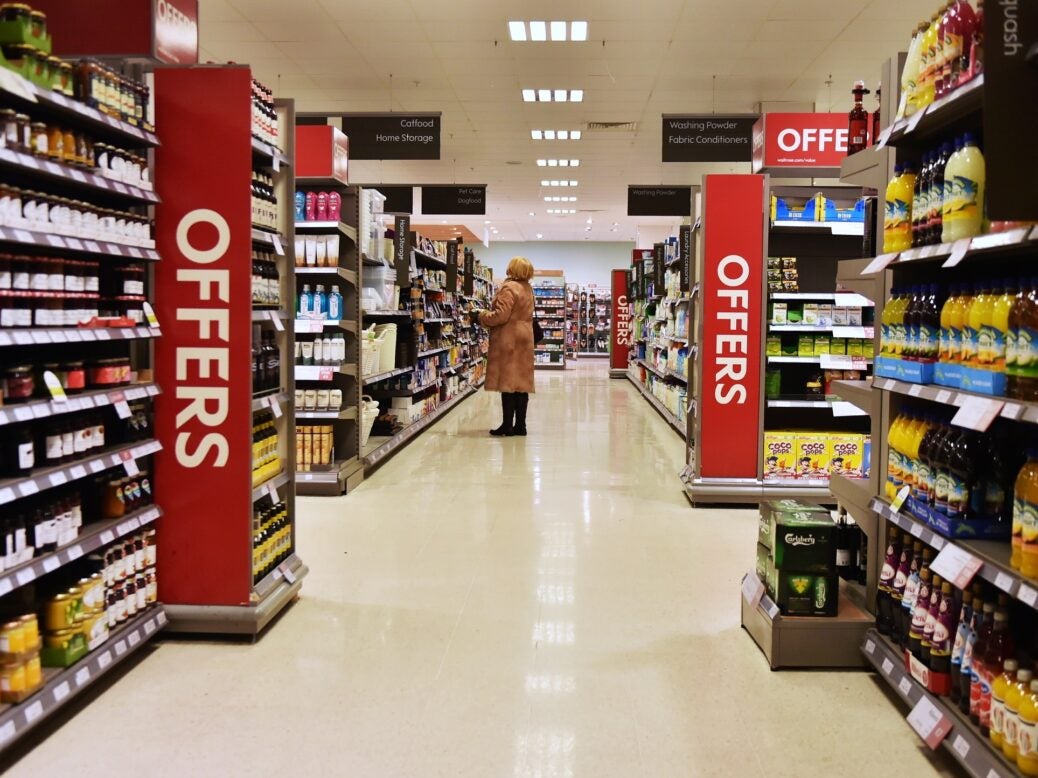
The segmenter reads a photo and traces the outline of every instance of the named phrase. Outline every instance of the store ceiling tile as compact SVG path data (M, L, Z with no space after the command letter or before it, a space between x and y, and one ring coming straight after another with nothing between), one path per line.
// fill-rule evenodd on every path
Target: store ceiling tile
M211 23L226 21L243 21L245 18L240 12L234 9L228 0L202 0L200 7L200 26L203 30Z
M254 22L280 20L291 22L296 20L324 16L325 12L319 0L293 0L289 3L279 0L230 0L229 5L240 12L242 16ZM210 0L201 0L202 7L206 6Z
M320 0L320 4L328 15L337 20L345 21L351 25L364 23L365 28L369 22L385 22L385 20L394 20L402 25L409 23L416 19L410 0L380 0L376 3L369 0Z
M755 31L754 40L781 43L787 52L792 48L791 43L795 42L796 47L807 41L823 41L827 43L831 41L842 32L846 25L842 19L826 19L795 20L770 20L765 22Z
M266 36L253 24L239 20L225 21L210 21L202 20L206 30L206 40L211 44L215 43L262 42L267 40Z
M833 0L773 0L768 15L768 19L788 20L838 19L848 21L858 14L860 8L859 2L833 2Z

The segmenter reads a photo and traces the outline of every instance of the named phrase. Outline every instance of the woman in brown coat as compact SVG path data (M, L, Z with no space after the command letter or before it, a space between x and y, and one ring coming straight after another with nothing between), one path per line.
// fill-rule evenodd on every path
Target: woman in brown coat
M491 311L473 312L473 318L491 331L485 389L502 393L503 423L490 433L495 436L526 435L526 418L529 396L534 390L534 343L533 324L534 296L530 281L534 272L532 264L524 257L514 257L507 267L507 279L494 297Z

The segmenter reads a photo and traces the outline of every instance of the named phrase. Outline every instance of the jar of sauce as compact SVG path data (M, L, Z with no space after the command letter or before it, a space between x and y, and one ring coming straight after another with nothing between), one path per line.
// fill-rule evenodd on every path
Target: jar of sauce
M39 157L44 157L49 155L48 147L49 143L47 124L40 122L32 122L30 125L30 150L33 155Z
M4 387L4 400L9 403L17 403L26 402L33 398L35 390L35 384L32 366L17 366L7 368L3 373Z
M16 118L17 114L13 109L4 109L0 111L0 147L16 150L20 148L18 133L18 126Z
M47 128L47 138L48 142L47 155L52 159L60 162L64 160L65 156L65 136L63 130L59 127L55 125Z
M86 370L82 361L67 362L62 366L59 375L62 379L62 384L66 392L72 395L80 393L86 389Z

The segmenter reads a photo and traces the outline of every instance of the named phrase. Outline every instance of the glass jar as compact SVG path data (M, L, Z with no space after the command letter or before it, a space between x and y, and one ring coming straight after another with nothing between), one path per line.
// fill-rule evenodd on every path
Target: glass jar
M13 259L10 255L4 254L0 254L0 292L11 291L12 288L11 265Z
M85 390L86 386L86 371L83 361L66 362L61 368L62 373L64 377L62 384L66 392L71 395L78 394Z
M18 113L16 118L19 134L19 143L16 150L26 154L31 153L31 124L30 117L26 114Z
M37 10L32 10L29 15L29 20L31 24L31 32L32 36L38 39L42 39L46 37L47 27L47 17L44 12Z
M0 21L7 22L12 22L24 25L30 23L30 14L32 10L29 5L18 3L11 3L0 6Z
M19 403L31 400L35 392L35 383L32 366L17 366L7 368L3 374L3 396L6 403Z
M64 144L64 133L60 127L54 125L46 129L47 137L47 146L46 155L51 158L57 161L62 161L65 155Z
M59 81L61 93L68 97L74 97L75 89L75 75L73 66L70 62L61 61L59 67Z
M18 127L16 118L17 114L15 110L7 108L0 111L0 143L0 147L18 150L20 146L19 142Z
M70 129L66 128L62 133L63 155L63 160L67 165L79 165L78 144L75 133Z
M48 150L49 142L47 125L42 122L32 122L30 125L30 150L32 154L38 157L43 157L48 155Z

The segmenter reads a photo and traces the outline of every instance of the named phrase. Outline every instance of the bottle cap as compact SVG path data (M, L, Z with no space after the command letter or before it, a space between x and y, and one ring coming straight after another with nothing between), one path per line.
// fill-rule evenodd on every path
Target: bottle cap
M1030 683L1033 677L1033 673L1030 669L1024 668L1020 668L1017 673L1017 681L1024 683Z
M1011 672L1016 672L1019 667L1019 662L1015 659L1005 659L1003 665L1003 670Z

